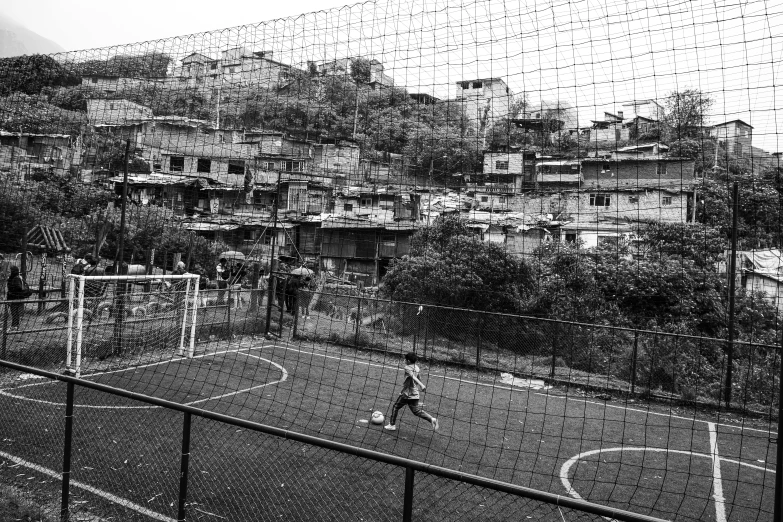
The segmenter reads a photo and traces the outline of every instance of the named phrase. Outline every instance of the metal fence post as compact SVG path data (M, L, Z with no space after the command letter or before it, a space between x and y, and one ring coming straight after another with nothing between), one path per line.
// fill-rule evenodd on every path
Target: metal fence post
M783 446L780 441L781 434L783 429L783 350L778 355L779 362L778 375L778 425L777 432L778 436L776 454L776 470L783 470ZM773 509L773 522L783 522L783 473L777 472L775 476L774 502ZM781 339L781 345L783 345L783 336Z
M249 311L253 312L257 312L259 308L259 302L260 300L258 288L260 280L260 266L258 263L254 263L252 272Z
M299 307L300 299L300 294L301 290L297 289L296 293L294 297L294 310L292 332L292 339L296 339L298 334L298 327L299 315L300 305Z
M2 345L0 351L0 359L6 359L7 351L8 325L8 319L9 311L7 303L3 303L3 314L2 337Z
M72 435L73 427L74 392L75 386L73 382L67 382L67 392L65 422L64 445L63 461L62 482L61 507L61 514L60 518L61 522L68 522L69 518L69 492L71 464Z
M418 332L420 324L419 312L417 309L417 313L415 317L414 329L413 329L412 352L417 353Z
M361 295L359 295L357 299L357 309L355 321L356 321L355 330L355 334L354 345L358 347L359 343L360 324L361 320Z
M230 280L227 289L227 324L228 322L227 331L227 337L230 341L232 338L231 312L232 302L231 285Z
M558 341L559 327L559 323L554 323L554 334L552 337L552 352L550 374L550 378L554 378L556 369L556 359L558 351L558 347L557 345Z
M187 412L184 415L182 446L180 480L178 502L178 515L177 522L184 522L186 519L186 502L188 479L188 473L190 454L191 425L192 425L191 413Z
M426 359L427 357L428 329L429 331L429 307L424 308L425 318L424 336L423 343L423 358Z
M482 341L482 337L485 317L482 313L479 320L478 331L478 336L476 354L476 367L478 370L481 366Z
M273 274L272 270L272 266L270 266L270 272L268 284L267 301L266 319L265 330L265 337L268 337L270 333L272 311L274 304L276 289L277 278Z
M405 476L404 502L403 509L403 522L411 522L412 520L413 494L414 484L414 477L415 473L414 469L410 467L406 467Z
M636 376L636 372L638 352L638 330L634 330L634 342L632 355L631 376L631 393L634 394L635 392Z

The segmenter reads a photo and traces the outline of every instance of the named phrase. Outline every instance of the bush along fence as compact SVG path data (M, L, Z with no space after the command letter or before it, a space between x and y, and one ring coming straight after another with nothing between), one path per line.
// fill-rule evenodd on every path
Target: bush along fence
M625 328L410 303L394 302L373 297L340 293L322 293L315 303L311 292L301 292L294 316L293 335L304 340L323 341L361 348L404 353L412 350L430 361L512 374L519 377L542 378L554 384L574 385L616 393L640 395L717 405L725 402L726 385L730 385L733 392L730 407L771 417L777 417L781 367L780 348L773 345L646 330ZM733 353L731 374L727 376L728 354Z
M772 345L633 329L391 301L363 295L327 292L300 291L296 300L274 297L274 290L229 288L200 290L195 338L197 342L231 339L243 335L289 336L296 338L396 353L416 352L430 361L547 380L554 384L574 385L594 389L717 405L723 403L728 376L733 394L732 407L773 418L777 416L781 364L779 347ZM133 292L120 331L112 315L110 295L95 300L95 313L85 325L84 357L103 370L112 364L112 356L122 355L143 360L170 353L177 346L181 325L168 314L149 305L157 293ZM0 358L47 369L59 368L66 360L67 300L55 298L0 302ZM729 345L733 346L731 376L727 375Z

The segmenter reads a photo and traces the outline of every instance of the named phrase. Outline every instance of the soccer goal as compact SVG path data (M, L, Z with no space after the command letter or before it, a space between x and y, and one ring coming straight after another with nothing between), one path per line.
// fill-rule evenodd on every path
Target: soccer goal
M95 276L69 275L69 305L67 319L66 371L79 376L83 370L83 360L88 357L92 359L104 359L109 355L123 355L164 354L176 350L177 355L192 357L194 352L198 307L198 274L180 275L155 275Z

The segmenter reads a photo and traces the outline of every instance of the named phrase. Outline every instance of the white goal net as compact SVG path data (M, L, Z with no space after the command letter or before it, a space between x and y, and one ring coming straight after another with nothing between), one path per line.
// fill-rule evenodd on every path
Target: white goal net
M106 360L141 362L171 355L175 351L178 356L193 356L195 340L198 308L198 275L187 274L183 275L152 275L96 276L69 275L69 308L67 314L67 326L66 371L79 375L85 370L107 368Z

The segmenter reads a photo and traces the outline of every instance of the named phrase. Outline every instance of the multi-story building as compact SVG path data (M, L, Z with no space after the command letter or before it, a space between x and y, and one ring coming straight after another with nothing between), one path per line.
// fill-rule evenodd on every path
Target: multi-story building
M739 157L746 155L750 155L752 143L752 133L753 127L749 124L741 120L737 119L714 125L709 128L709 135L721 143L725 144L726 148L730 154Z
M153 111L149 108L139 104L123 99L89 99L87 102L87 111L88 123L91 125L124 125L153 119Z
M367 84L370 88L375 89L387 87L392 87L394 84L393 78L385 73L383 64L375 59L368 59L360 57L352 57L327 61L316 66L318 73L323 76L333 76L340 77L348 81L352 81L353 71L353 67L357 60L367 60L369 67L369 80Z
M513 95L504 81L500 78L483 78L472 80L456 82L457 93L455 98L448 100L444 103L461 105L467 118L476 123L483 144L489 129L497 122L509 116Z

